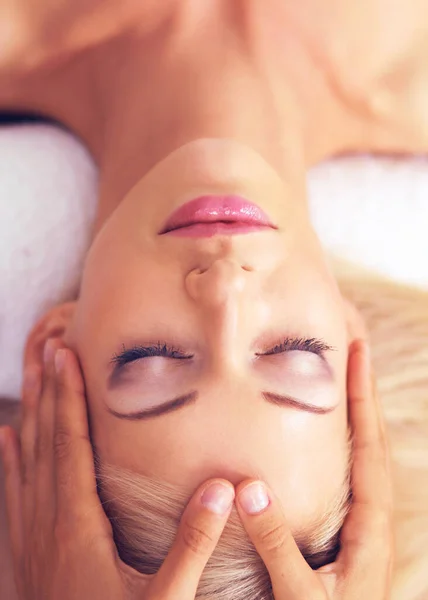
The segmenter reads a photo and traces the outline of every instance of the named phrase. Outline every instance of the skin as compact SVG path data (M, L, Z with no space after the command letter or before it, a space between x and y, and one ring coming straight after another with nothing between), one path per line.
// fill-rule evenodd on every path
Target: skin
M76 348L84 371L94 441L101 459L193 489L205 477L223 476L236 483L246 476L257 474L269 482L280 496L296 529L305 528L327 505L341 488L346 464L346 384L347 336L342 300L325 263L317 241L304 217L287 197L284 185L259 156L232 142L201 141L183 147L156 166L141 183L134 187L103 227L88 254L80 298L65 341ZM183 181L183 166L197 162L205 149L209 164L216 164L226 181L232 169L241 179L240 192L263 206L279 229L266 232L199 239L157 235L172 209L183 202L183 196L195 197L197 187L211 191L214 186L202 183L206 172L202 166ZM134 344L150 345L158 341L182 349L192 359L145 358L128 365L120 385L110 391L107 384L112 354ZM323 339L336 350L326 352L329 367L314 353L296 351L274 356L260 356L288 336ZM108 409L124 415L158 405L196 389L200 396L191 404L173 412L141 421L116 418ZM319 415L269 403L260 396L263 391L295 397L303 402L334 409L330 414ZM245 156L245 172L241 160L234 162L234 155Z
M297 547L279 500L264 482L248 478L235 487L228 480L216 479L205 482L196 490L183 513L176 537L167 557L155 576L141 575L123 563L117 554L110 524L104 513L96 491L93 456L87 421L84 384L76 357L57 338L45 344L44 363L28 371L23 391L24 412L20 440L12 428L0 428L0 450L6 474L6 494L15 576L20 600L97 599L193 600L201 574L224 528L234 502L243 525L269 572L275 600L294 600L305 598L324 600L354 600L363 597L379 600L389 599L391 567L391 487L388 448L370 362L368 345L359 341L352 345L349 358L348 385L350 417L354 442L354 458L352 470L353 505L342 530L340 552L335 562L317 571L310 570Z
M35 327L27 346L28 361L37 357L48 335L59 334L78 355L84 374L93 440L102 459L187 486L190 492L206 477L226 477L234 484L246 477L262 477L277 494L288 515L293 533L305 528L324 510L341 487L347 460L346 368L349 345L358 328L342 299L309 221L304 183L308 167L330 156L349 151L398 152L425 151L428 145L426 105L426 35L412 33L423 20L423 4L417 0L394 20L393 45L376 15L382 3L363 3L349 20L350 2L331 2L331 11L312 0L291 8L277 0L267 9L256 2L206 2L125 2L119 15L116 5L97 2L58 9L47 3L35 9L2 1L1 10L10 12L8 41L0 66L0 107L39 111L58 119L82 137L100 168L99 204L93 243L87 258L79 300L66 311L57 306ZM260 205L279 228L273 232L204 239L168 238L156 235L172 211L182 203L203 193L239 193ZM161 375L148 394L143 379L154 359L145 359L128 371L133 384L113 393L106 388L110 359L126 343L152 343L160 340L178 346L195 357L176 373L170 359L156 359ZM286 335L319 337L336 349L325 354L335 380L326 382L321 359L304 351L253 360ZM200 391L195 404L149 420L135 422L116 418L107 409L125 412L146 407L148 401L168 399L175 388ZM323 416L266 402L260 395L265 389L336 409ZM366 42L359 49L362 29Z

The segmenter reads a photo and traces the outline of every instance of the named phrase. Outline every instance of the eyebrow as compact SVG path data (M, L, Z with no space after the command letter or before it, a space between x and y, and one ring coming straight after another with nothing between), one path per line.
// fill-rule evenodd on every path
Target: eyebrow
M324 415L333 412L337 406L327 407L322 407L303 402L289 396L285 396L273 393L267 392L261 392L264 399L273 404L281 406L285 406L310 413Z
M135 421L146 420L173 412L190 405L194 404L199 396L197 390L181 396L180 396L155 407L131 413L120 413L108 407L108 412L117 418L126 420ZM322 415L330 413L335 410L336 406L330 407L321 407L314 405L305 403L291 397L268 392L262 392L262 397L272 404L283 407L287 407L314 414Z

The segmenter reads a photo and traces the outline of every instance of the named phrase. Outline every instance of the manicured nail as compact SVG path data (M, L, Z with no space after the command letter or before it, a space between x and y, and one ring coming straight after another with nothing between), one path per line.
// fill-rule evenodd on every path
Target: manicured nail
M257 514L264 510L270 503L266 488L261 482L253 482L240 491L238 498L238 500L243 510L248 514Z
M207 487L204 491L201 497L201 502L203 506L215 514L222 515L226 514L233 502L234 498L234 489L230 486L225 485L219 482L215 482Z
M65 355L65 350L62 348L56 351L55 358L55 368L57 373L61 372L64 366L66 356Z
M48 339L45 344L44 349L44 362L46 366L48 364L53 360L54 356L54 347L52 339Z

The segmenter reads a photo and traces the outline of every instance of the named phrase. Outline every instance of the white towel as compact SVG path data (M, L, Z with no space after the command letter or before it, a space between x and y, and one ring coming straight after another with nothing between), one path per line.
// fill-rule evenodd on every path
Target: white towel
M97 171L89 154L76 138L59 128L45 124L0 126L0 397L19 398L22 374L22 362L25 340L34 322L49 308L74 296L77 290L85 254L88 248L96 207ZM318 166L309 173L310 202L314 224L326 247L339 255L397 280L428 288L428 159L423 157L399 160L360 156L337 159Z

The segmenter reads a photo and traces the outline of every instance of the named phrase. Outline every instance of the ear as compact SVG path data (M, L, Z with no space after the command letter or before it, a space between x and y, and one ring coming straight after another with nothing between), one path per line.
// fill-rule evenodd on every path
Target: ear
M51 309L41 318L37 322L31 330L26 343L24 357L24 370L33 365L42 365L43 361L43 352L45 343L47 339L52 337L59 338L67 345L68 331L73 318L76 306L76 301L59 304Z
M369 341L369 335L367 327L362 315L355 304L354 304L346 298L343 298L348 335L348 344L350 345L354 340L361 339Z

